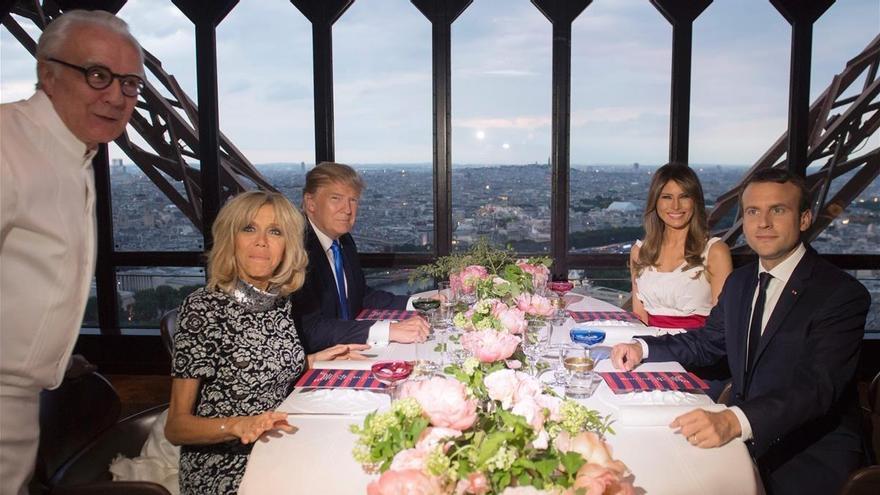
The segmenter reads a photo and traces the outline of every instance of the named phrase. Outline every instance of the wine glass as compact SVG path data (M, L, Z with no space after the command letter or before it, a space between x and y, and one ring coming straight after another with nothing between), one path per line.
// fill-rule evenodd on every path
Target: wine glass
M441 303L440 299L428 298L415 298L412 303L414 308L418 311L421 316L427 320L429 320Z
M524 353L528 357L530 373L534 376L537 376L537 361L543 353L550 337L547 323L541 320L528 321L528 325L522 341L522 348Z
M371 365L371 371L374 378L381 383L386 384L386 390L393 401L397 396L397 387L398 383L408 378L413 370L413 364L407 361L381 361Z

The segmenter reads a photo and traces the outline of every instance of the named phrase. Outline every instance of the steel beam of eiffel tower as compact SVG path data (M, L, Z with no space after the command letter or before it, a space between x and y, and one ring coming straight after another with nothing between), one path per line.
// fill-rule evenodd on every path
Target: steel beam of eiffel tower
M182 89L175 78L164 70L160 60L144 49L145 69L149 72L146 83L126 132L114 142L198 229L203 228L201 200L200 171L196 165L199 160L198 107ZM244 190L256 188L277 191L222 132L219 137L221 158L219 175L222 191L221 200ZM18 1L3 19L3 24L16 39L34 56L37 42L17 18L21 17L42 31L50 21L63 13L57 3L47 0L41 4L36 1Z
M861 53L847 63L843 71L835 76L828 87L810 107L809 119L810 125L806 181L812 197L813 224L805 234L804 241L813 241L880 174L880 147L865 149L880 125L880 80L877 76L880 59L880 36L876 36ZM742 241L737 242L742 232L742 214L738 206L738 192L744 181L757 170L774 167L788 167L786 152L788 134L784 133L751 168L736 187L720 196L709 216L710 227L738 252L749 250ZM733 211L737 210L732 225L722 230L717 227L720 221Z

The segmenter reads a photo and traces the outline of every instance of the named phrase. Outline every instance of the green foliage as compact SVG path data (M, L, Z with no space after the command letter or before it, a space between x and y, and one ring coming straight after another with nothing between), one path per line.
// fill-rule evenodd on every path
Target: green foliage
M510 248L500 249L490 245L487 239L481 238L463 253L458 253L440 257L433 263L416 268L410 275L410 284L419 279L429 278L446 279L451 274L460 271L469 265L480 265L486 267L490 274L495 274L506 265L515 262L516 254Z

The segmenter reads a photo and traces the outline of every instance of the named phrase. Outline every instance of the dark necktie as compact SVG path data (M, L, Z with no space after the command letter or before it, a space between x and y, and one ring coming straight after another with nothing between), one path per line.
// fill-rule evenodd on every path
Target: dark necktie
M335 274L340 308L340 315L341 319L346 320L350 319L345 282L343 257L341 247L338 240L334 240L331 245L331 249L333 253Z
M761 332L766 296L766 290L770 280L774 277L767 272L763 272L759 274L759 284L758 293L752 314L749 331L748 352L748 372L753 371L754 362L762 334Z

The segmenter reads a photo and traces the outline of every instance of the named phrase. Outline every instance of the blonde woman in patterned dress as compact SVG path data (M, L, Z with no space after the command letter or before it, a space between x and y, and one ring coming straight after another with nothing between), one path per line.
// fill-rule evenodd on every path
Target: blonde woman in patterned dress
M190 294L180 306L172 367L172 393L165 433L170 442L181 446L180 485L182 494L221 494L237 492L253 443L265 433L273 431L294 432L285 413L274 411L288 395L295 380L315 360L361 358L357 351L369 348L361 344L340 344L306 357L292 318L289 294L302 286L307 260L303 245L304 220L301 214L281 194L255 191L238 195L222 208L212 228L215 244L209 256L207 286Z

